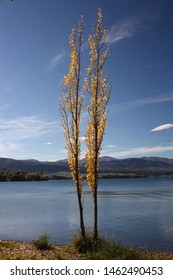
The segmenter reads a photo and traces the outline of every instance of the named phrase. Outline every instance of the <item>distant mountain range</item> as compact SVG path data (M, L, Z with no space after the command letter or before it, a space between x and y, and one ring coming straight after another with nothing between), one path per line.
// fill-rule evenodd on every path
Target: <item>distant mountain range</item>
M123 159L116 159L108 156L100 157L100 166L99 170L100 174L137 174L146 176L169 175L173 175L173 159L156 157L129 158ZM60 160L53 162L33 160L34 159L28 160L18 160L7 158L0 158L0 170L4 169L13 170L19 170L27 172L42 172L47 174L51 174L68 173L69 171L67 160ZM81 160L82 169L82 173L85 173L85 160Z

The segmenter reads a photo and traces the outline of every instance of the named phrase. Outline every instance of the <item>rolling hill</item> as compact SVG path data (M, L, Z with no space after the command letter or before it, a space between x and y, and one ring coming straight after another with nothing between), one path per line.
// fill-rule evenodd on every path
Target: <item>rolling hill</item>
M173 175L173 159L156 157L131 158L121 159L117 159L110 157L100 157L100 173L103 174L136 174L149 176L166 175ZM4 169L13 170L20 170L26 172L43 172L48 174L52 174L65 172L69 172L67 160L61 160L52 162L44 161L32 160L34 159L26 160L19 160L7 158L0 158L0 170ZM82 172L85 173L85 160L81 160L82 168Z

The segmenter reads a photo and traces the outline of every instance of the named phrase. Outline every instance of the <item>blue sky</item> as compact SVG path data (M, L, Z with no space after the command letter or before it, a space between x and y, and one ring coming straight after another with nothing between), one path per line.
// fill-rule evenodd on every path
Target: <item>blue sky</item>
M55 0L18 0L12 1L5 0L0 2L0 136L0 157L7 157L19 159L34 159L51 161L66 158L66 154L60 114L58 110L57 97L61 94L60 81L68 73L69 55L68 36L74 23L79 19L80 15L84 15L85 27L85 43L91 28L92 24L96 23L98 8L102 8L104 18L103 23L109 29L108 41L110 45L110 55L105 66L105 73L109 72L109 79L112 89L109 105L108 123L102 147L102 155L108 155L118 158L152 156L168 157L173 158L173 117L172 113L173 101L173 2L168 0L147 0L143 1L135 0L65 0L61 1ZM82 66L83 77L88 64L88 50L86 46L83 51ZM82 130L84 136L87 115L84 107ZM86 147L82 143L82 156Z

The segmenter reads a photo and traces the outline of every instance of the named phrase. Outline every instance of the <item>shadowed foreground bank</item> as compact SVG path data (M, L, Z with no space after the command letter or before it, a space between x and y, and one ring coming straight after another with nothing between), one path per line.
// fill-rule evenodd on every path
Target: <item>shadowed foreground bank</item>
M150 259L173 260L173 252L150 252L141 250L136 248L132 248L126 247L122 245L117 245L114 247L110 247L110 244L106 244L107 249L103 246L101 250L97 250L97 252L93 252L81 253L79 251L73 243L68 246L57 245L53 244L49 244L49 247L46 249L40 249L36 246L35 246L34 242L27 242L5 241L0 240L0 260L78 260L101 259L145 259L152 260ZM104 253L105 249L107 250L105 256ZM110 255L108 250L111 250Z

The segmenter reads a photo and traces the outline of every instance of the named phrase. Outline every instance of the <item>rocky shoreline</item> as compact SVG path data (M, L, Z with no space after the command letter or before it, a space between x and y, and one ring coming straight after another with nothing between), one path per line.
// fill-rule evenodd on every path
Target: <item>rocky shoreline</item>
M84 254L79 254L75 248L71 245L67 245L67 246L62 245L50 244L50 249L48 250L41 250L36 248L33 242L22 242L12 241L0 240L0 260L79 260L83 259L82 260L86 259ZM152 260L152 259L159 260L173 260L173 252L152 252L140 250L138 251L139 259Z

